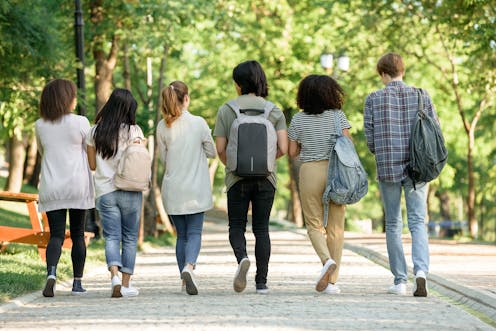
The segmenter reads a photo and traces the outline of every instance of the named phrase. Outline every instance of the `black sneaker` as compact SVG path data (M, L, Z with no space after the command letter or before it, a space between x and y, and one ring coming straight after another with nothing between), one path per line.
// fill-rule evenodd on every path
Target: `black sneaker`
M45 287L42 293L44 297L54 297L55 290L56 276L52 275L49 275L47 278L46 282Z
M72 295L77 295L77 296L86 294L87 291L82 287L81 280L74 280L73 283L72 291Z
M256 284L256 293L259 294L267 294L269 293L269 289L266 284Z

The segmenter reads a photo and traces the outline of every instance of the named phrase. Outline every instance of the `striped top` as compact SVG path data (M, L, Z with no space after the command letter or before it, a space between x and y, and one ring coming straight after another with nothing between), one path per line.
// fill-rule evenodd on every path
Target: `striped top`
M293 116L288 132L288 136L290 140L298 142L301 148L299 157L302 162L307 162L325 160L329 160L330 152L335 144L337 134L336 129L334 111L338 111L338 116L340 120L340 127L343 129L349 129L351 126L347 119L345 114L340 110L327 110L320 114L309 114L304 112L300 112Z
M409 144L411 129L415 119L419 107L417 89L407 85L401 81L392 81L387 84L385 88L371 93L367 96L364 107L364 129L368 148L375 155L378 180L388 182L399 182L407 177L407 166L409 162ZM423 89L424 110L428 116L438 121L435 109L427 92Z

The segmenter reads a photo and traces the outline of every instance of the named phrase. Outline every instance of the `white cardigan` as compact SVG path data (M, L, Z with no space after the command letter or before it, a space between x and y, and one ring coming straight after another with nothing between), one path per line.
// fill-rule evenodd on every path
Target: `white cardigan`
M179 215L199 213L211 209L213 204L207 157L216 158L216 151L210 129L202 117L192 115L187 110L183 110L181 116L172 123L171 127L167 127L163 119L157 126L157 141L161 158L164 163L165 169L162 185L161 193L165 209L169 215Z
M35 124L38 149L42 157L39 191L39 201L38 208L39 212L63 209L89 209L95 207L93 182L87 159L85 137L90 128L89 120L85 117L73 114L66 114L58 121L54 122L38 119Z

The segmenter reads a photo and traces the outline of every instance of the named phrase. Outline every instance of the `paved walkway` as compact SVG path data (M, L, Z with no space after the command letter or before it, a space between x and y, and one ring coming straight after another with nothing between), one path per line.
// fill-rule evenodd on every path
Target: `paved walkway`
M208 221L205 227L205 235L196 273L199 286L199 296L191 296L181 293L179 277L173 248L160 248L138 256L134 284L141 289L140 296L133 298L111 299L108 276L104 266L88 273L83 281L89 292L85 297L71 297L69 288L59 288L54 298L43 298L39 292L20 298L0 307L0 330L7 330L184 330L437 330L496 330L459 306L434 291L428 298L403 297L385 294L385 289L393 282L389 270L352 251L359 249L359 240L347 239L349 247L345 250L339 283L342 290L340 295L333 296L320 294L314 291L314 285L320 271L319 262L307 238L301 230L283 230L274 228L272 234L272 254L269 273L270 295L256 295L254 287L254 262L249 272L249 283L245 292L239 294L232 291L232 278L236 268L235 260L227 239L227 224ZM253 237L250 232L247 236L250 256L253 262ZM362 254L367 251L368 247L362 246ZM379 249L379 238L375 238Z

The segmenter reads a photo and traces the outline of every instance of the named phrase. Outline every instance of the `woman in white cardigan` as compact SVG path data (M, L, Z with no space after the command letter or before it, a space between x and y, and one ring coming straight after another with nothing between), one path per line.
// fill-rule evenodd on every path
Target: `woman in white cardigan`
M182 280L188 294L193 295L199 294L193 273L201 246L201 238L205 211L211 209L213 205L207 158L216 158L216 151L210 129L202 117L193 115L187 110L190 102L187 85L180 81L175 81L162 90L162 109L163 119L159 123L157 129L157 137L160 153L165 169L161 193L165 208L175 226L177 234L176 249L176 258Z
M53 297L55 293L56 271L61 253L61 248L65 238L67 213L69 215L70 231L73 244L71 254L74 278L72 291L72 295L80 295L86 292L81 283L86 256L86 247L84 239L84 223L86 210L95 207L92 176L88 165L86 152L85 137L91 126L87 118L72 113L76 105L77 88L72 81L61 79L55 79L47 84L43 89L40 100L40 112L41 118L36 121L35 126L39 152L41 156L41 167L38 210L47 214L50 231L50 238L46 249L47 279L43 293L44 297Z

